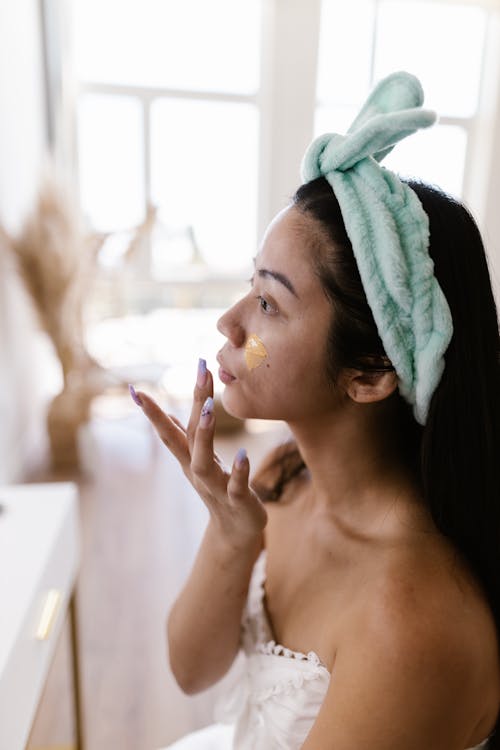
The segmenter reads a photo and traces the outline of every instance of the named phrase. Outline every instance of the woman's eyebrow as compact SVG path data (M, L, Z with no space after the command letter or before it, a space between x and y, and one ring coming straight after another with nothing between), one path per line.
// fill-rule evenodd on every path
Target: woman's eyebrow
M289 290L295 297L299 298L297 293L294 287L289 279L285 275L275 271L266 269L258 269L258 276L262 278L269 277L273 278L279 282Z
M279 272L267 269L259 269L257 272L259 277L262 278L270 277L281 283L284 286L298 299L299 297L291 281L283 274ZM254 257L254 266L256 260Z

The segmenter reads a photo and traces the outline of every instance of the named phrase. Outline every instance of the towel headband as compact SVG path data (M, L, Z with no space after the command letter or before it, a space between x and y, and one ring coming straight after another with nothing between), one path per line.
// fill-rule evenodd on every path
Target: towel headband
M452 337L453 325L449 306L434 273L434 264L429 254L429 220L416 193L393 173L378 164L397 142L420 129L431 126L437 119L435 112L422 109L423 91L419 79L401 70L389 76L376 85L345 136L337 134L325 134L314 140L305 153L301 168L302 181L306 183L323 175L329 182L339 203L347 234L351 242L364 290L385 350L397 373L399 392L412 405L415 418L422 426L426 422L430 401L444 370L444 354Z

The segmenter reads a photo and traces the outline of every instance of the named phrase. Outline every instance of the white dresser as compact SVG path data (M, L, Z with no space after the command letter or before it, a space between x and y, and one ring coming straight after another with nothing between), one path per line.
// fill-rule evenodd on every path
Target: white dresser
M69 608L71 617L73 658L75 673L77 734L80 734L80 720L74 602L73 596L79 560L79 516L77 487L72 483L51 483L0 487L0 638L0 750L23 750L26 744L64 619Z

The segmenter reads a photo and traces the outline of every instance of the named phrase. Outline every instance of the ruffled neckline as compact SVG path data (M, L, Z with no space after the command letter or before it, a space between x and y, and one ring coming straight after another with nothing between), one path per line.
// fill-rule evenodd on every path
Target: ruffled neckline
M259 610L253 614L259 615L256 620L261 624L258 635L258 641L256 645L256 649L259 653L278 656L293 659L297 661L307 661L313 666L325 669L329 675L331 674L328 668L322 661L316 651L310 650L307 654L302 652L290 649L282 644L277 643L274 637L274 629L265 605L265 592L267 549L263 548L257 561L255 571L257 600L254 602L255 608Z

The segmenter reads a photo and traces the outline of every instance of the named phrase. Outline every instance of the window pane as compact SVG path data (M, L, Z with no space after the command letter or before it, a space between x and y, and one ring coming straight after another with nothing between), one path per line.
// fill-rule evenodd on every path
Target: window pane
M438 125L426 130L418 132L398 143L390 154L383 160L382 165L400 174L419 178L437 185L458 197L462 195L462 190L467 142L467 134L463 128L456 126L442 126ZM321 106L316 108L315 137L323 133L332 132L344 134L357 114L357 109Z
M77 113L78 149L81 201L84 213L94 228L100 231L111 231L132 226L140 222L144 214L143 166L142 145L143 134L141 105L137 100L129 97L88 94L80 97Z
M73 34L75 45L76 72L79 79L87 81L187 89L250 93L258 90L261 0L157 0L73 0Z
M177 244L176 249L182 254L186 242L197 248L204 261L224 272L244 268L255 253L256 236L257 186L257 148L258 126L257 110L253 105L212 102L161 99L154 103L151 114L152 194L153 202L159 206L159 218ZM164 235L164 246L153 249L156 257L170 253L168 238Z
M317 106L315 113L314 130L314 137L318 136L325 133L338 133L342 135L346 133L350 125L354 120L359 110L359 103L358 106L342 107L323 105Z
M418 132L397 144L392 152L383 160L382 164L401 175L415 177L436 185L460 199L462 190L467 142L467 134L463 128L456 126L443 126L434 126L427 130Z
M378 19L375 67L375 81L394 71L404 69L414 74L421 80L425 94L425 106L436 109L440 115L468 117L474 115L477 104L485 30L485 13L481 8L447 3L431 3L420 0L381 0Z
M318 65L317 99L322 102L334 102L341 105L357 104L364 99L370 86L370 78L373 26L374 22L374 0L348 0L344 2L337 0L322 0L319 54Z

